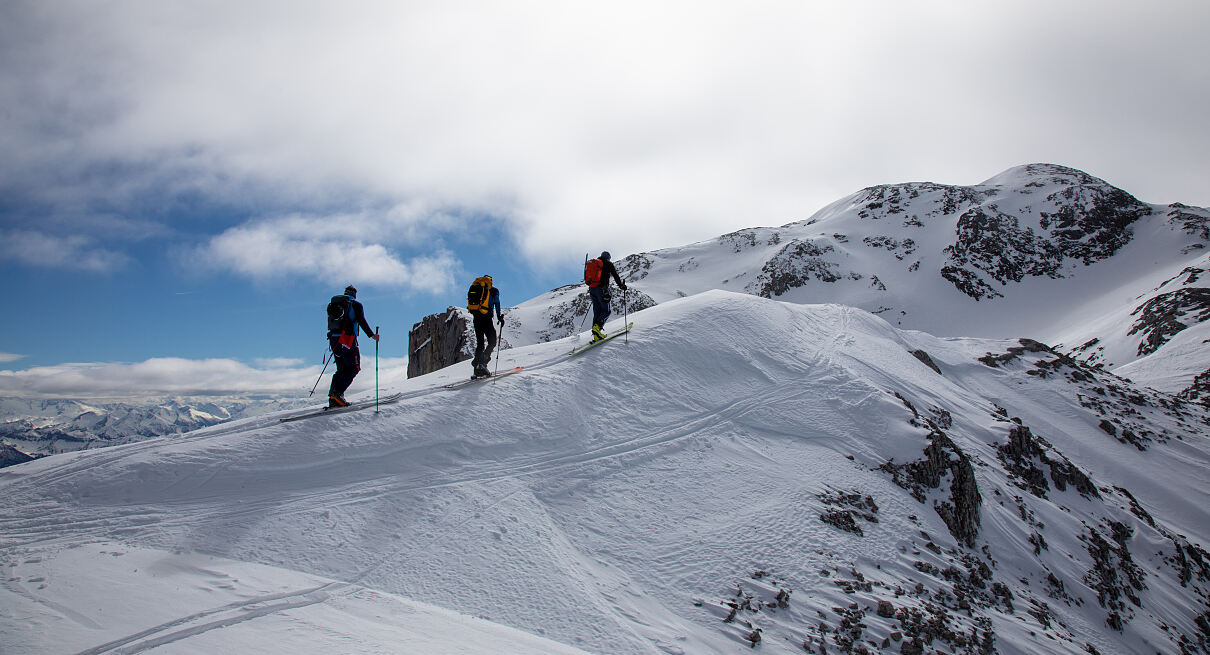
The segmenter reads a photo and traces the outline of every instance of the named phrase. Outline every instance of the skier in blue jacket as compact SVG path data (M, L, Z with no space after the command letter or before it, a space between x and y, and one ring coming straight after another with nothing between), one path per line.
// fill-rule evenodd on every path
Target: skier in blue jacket
M362 304L355 300L357 289L351 285L346 287L344 295L348 298L347 311L340 322L340 329L329 332L330 345L337 368L332 378L329 394L329 407L343 407L349 404L343 395L360 370L360 357L357 339L359 327L374 340L378 341L379 337L366 321Z

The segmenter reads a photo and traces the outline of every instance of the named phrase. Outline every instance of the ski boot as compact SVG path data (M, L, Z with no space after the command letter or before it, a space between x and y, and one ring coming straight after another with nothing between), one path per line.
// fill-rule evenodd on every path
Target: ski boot
M329 397L329 403L328 408L334 408L345 407L351 404L340 395L331 394Z
M591 341L596 342L604 339L606 335L605 334L601 326L594 324L592 327L592 331L593 337Z

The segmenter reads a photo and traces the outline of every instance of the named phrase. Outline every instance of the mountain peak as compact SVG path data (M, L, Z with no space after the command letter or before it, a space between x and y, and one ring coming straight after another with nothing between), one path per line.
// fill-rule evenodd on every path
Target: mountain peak
M1081 170L1066 166L1048 163L1033 163L1012 167L983 182L977 186L1025 188L1035 187L1044 184L1066 186L1098 186L1113 187L1108 183Z

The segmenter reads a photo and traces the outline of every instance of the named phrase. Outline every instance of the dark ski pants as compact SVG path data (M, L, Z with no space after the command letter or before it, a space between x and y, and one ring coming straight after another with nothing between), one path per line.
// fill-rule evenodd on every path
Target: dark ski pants
M360 357L358 345L355 341L351 347L342 346L339 342L339 337L330 337L330 343L337 369L332 378L329 394L342 398L344 393L351 384L360 370Z
M472 318L476 336L476 349L472 364L475 369L485 368L490 360L492 352L496 344L497 334L491 314L483 314L475 313Z
M610 302L611 298L608 287L602 286L589 288L589 295L592 302L593 310L593 324L599 326L603 327L611 314Z

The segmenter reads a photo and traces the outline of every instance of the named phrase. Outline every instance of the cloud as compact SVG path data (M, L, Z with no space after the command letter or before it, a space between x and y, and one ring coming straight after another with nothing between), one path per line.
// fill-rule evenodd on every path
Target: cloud
M255 367L232 359L212 359L155 358L135 363L77 363L36 367L18 371L0 370L0 394L27 397L106 397L173 395L218 396L257 394L287 397L304 397L320 375L321 366L299 366L299 360L278 360L260 361ZM379 364L382 375L391 380L405 377L407 358L383 358ZM361 375L351 389L354 393L373 388L373 376Z
M1048 160L1081 167L1146 199L1210 204L1203 180L1210 176L1210 129L1197 109L1210 104L1210 76L1202 34L1210 22L1210 5L1172 0L1065 4L1035 1L955 8L950 2L762 3L639 2L583 3L363 3L355 11L333 3L265 1L235 13L224 3L93 3L5 2L0 25L0 96L6 121L0 121L0 192L23 190L49 205L129 207L199 198L263 215L342 215L342 208L416 206L423 212L409 226L440 225L455 209L492 216L508 228L531 260L604 247L620 252L668 246L746 226L794 221L865 185L916 180L974 184L1016 164ZM294 235L262 261L248 254L249 240L273 235L264 223L234 227L208 243L215 261L245 275L263 276L299 261L314 267L330 260L400 286L433 284L444 262L409 259L402 230L387 238Z
M127 266L132 260L125 254L99 247L92 238L80 235L56 236L25 230L9 230L0 233L0 259L9 259L34 267L65 269L99 273L109 273Z
M439 293L449 288L459 264L453 254L439 248L427 254L405 257L383 245L379 240L395 240L396 227L390 220L376 221L367 214L325 216L293 216L247 223L231 228L212 238L191 257L203 264L260 279L306 276L327 283L345 283L349 280Z
M296 358L259 358L254 360L254 364L260 368L271 369L290 368L304 365L304 360Z
M25 355L17 354L10 353L0 352L0 363L6 363L16 361L25 357Z

